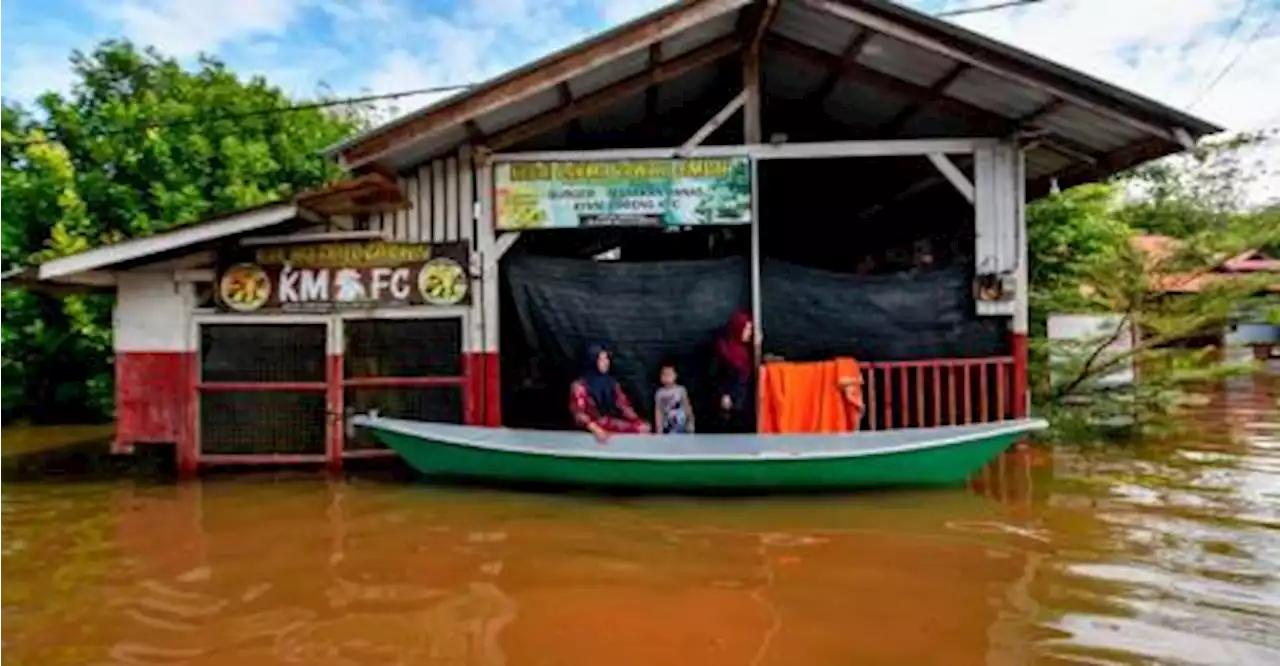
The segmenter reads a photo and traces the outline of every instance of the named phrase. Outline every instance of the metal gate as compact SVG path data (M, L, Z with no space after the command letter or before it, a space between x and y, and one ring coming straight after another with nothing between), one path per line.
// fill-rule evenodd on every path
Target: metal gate
M199 363L196 387L198 458L202 464L222 464L276 462L321 462L325 460L329 410L328 405L329 373L326 362L331 323L326 317L248 317L226 316L198 323Z
M467 411L468 381L463 354L466 327L463 316L452 314L428 317L415 313L416 316L349 319L342 321L343 344L341 394L343 412L349 415L377 410L382 416L440 422L463 423ZM366 433L348 428L343 449L347 458L378 455L386 451Z
M344 427L344 417L376 409L384 416L457 423L464 422L469 394L465 358L466 313L440 309L327 315L212 315L196 319L198 370L195 386L197 460L203 464L326 463L336 469L344 458L372 457L392 454L363 433Z

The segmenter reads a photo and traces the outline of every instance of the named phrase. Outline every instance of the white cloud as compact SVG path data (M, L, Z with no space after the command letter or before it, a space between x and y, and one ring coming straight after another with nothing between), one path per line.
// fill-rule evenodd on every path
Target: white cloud
M323 80L339 95L392 91L480 81L570 44L595 31L637 17L664 4L663 0L469 0L445 6L416 0L119 0L115 3L77 0L84 11L56 16L28 9L19 26L6 14L8 67L3 70L4 96L28 101L47 89L65 90L72 82L67 58L73 47L88 48L100 36L121 35L186 61L202 50L225 58L236 71L262 74L292 94L311 95ZM1239 54L1239 59L1192 111L1237 131L1280 124L1280 18L1263 32L1258 27L1280 10L1276 0L1047 0L1024 7L958 17L956 23L1183 109ZM987 4L992 0L905 0L931 11ZM399 108L414 108L439 97L424 96L398 100ZM1280 170L1280 148L1259 153L1267 162ZM1258 188L1280 196L1280 185L1273 179ZM1241 22L1229 40L1226 34L1240 16Z
M4 98L27 102L50 90L67 90L74 81L69 61L69 54L66 50L41 46L23 46L15 49L8 62L4 81L3 94Z
M956 23L1173 106L1194 113L1234 131L1255 130L1280 125L1280 23L1275 2L1240 0L1050 0L1015 10L986 12L957 18ZM1253 186L1250 199L1257 204L1280 195L1280 147L1268 146L1252 154L1274 173ZM973 0L949 3L948 8L979 4ZM1207 88L1233 61L1237 60L1212 89ZM1232 35L1231 30L1238 18L1241 22Z
M123 35L139 43L154 46L166 54L181 58L191 56L203 51L215 51L226 42L255 35L280 35L298 17L307 4L304 0L128 0L119 4L93 6L105 18L119 22Z
M633 19L652 11L666 4L671 4L666 0L591 0L594 6L606 23L612 25Z
M414 18L395 9L390 19L405 36L404 42L419 45L415 48L400 47L381 55L363 87L377 93L450 85L478 83L572 43L584 36L587 31L572 22L572 5L566 0L534 2L523 0L477 0L453 15ZM399 115L456 93L447 92L401 99L391 104L389 115Z

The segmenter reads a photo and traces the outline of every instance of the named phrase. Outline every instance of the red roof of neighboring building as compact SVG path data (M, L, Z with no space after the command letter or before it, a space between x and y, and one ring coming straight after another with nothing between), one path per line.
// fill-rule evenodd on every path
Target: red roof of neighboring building
M1131 247L1144 255L1152 289L1165 293L1198 293L1213 283L1225 279L1233 279L1237 276L1272 273L1276 273L1276 282L1268 286L1268 291L1280 292L1280 260L1273 259L1256 249L1228 257L1212 267L1200 271L1159 273L1160 265L1175 256L1185 245L1180 239L1162 235L1146 234L1130 238Z

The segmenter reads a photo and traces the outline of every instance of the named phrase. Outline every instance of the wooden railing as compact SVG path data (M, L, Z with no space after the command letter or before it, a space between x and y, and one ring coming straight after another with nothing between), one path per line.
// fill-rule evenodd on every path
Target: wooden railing
M864 411L860 428L866 430L884 430L898 428L946 426L997 421L1012 418L1014 357L991 357L862 363Z

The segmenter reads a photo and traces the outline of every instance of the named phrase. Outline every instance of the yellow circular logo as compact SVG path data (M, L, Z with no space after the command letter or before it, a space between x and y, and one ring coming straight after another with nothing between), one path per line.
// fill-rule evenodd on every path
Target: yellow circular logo
M420 271L418 278L418 288L423 298L427 303L435 305L453 305L459 303L467 295L468 283L466 272L458 262L450 258L440 257L427 262Z
M245 312L259 309L269 300L271 289L271 280L262 268L253 263L243 263L231 266L223 274L219 282L218 291L221 302L233 310Z

